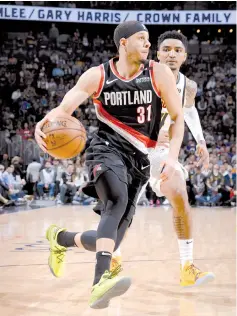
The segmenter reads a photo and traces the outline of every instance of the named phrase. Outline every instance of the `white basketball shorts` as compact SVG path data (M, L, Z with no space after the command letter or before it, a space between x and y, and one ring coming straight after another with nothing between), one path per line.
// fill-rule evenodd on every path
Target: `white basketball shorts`
M166 161L168 157L169 152L169 148L163 147L159 146L161 147L157 147L154 151L149 154L149 158L151 165L151 171L150 184L153 190L156 194L156 195L160 197L163 196L160 189L160 184L161 182L160 177L162 165L162 163ZM176 170L181 172L184 180L188 179L188 173L186 169L185 169L178 161L175 167Z

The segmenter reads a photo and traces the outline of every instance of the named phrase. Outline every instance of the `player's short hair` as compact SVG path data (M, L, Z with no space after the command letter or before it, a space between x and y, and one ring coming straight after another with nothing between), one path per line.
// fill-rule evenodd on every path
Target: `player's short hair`
M174 31L167 31L160 35L158 38L157 47L159 51L159 49L161 44L164 40L169 39L175 39L180 40L183 44L185 48L186 52L188 48L188 41L186 36L181 33L177 32L179 31L172 30Z

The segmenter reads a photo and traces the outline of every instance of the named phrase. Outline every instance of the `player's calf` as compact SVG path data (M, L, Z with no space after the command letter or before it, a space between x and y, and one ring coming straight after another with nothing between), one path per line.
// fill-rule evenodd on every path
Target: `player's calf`
M192 227L191 212L191 208L189 204L185 181L181 173L177 171L172 179L173 180L168 180L161 184L161 188L162 192L170 202L173 208L173 215L174 227L177 235L179 248L181 266L180 269L180 285L185 287L192 286L197 286L208 282L214 280L214 274L210 272L203 272L193 265L193 248Z

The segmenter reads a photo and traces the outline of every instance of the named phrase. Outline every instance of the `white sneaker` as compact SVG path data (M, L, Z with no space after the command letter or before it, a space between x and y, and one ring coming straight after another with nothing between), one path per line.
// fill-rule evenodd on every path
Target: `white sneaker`
M169 205L170 204L168 200L166 198L162 204L165 205Z

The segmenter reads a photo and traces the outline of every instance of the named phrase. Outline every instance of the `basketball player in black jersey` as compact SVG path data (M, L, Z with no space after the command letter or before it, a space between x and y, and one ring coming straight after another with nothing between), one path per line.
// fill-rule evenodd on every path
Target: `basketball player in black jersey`
M187 172L181 164L177 163L174 177L175 181L167 185L167 181L161 183L162 175L161 171L163 162L165 162L169 152L169 130L171 123L169 115L164 103L163 103L161 115L161 122L159 127L159 132L158 143L155 149L149 154L149 158L151 166L151 174L150 183L153 189L158 196L166 196L173 207L173 219L175 231L177 235L180 257L180 285L185 287L194 286L198 286L214 279L214 274L211 272L203 272L193 264L193 254L192 219L191 212L186 189L185 177L187 176ZM197 142L197 153L200 158L199 165L203 165L204 169L208 167L209 157L201 127L200 120L195 105L195 99L197 88L197 84L185 76L180 72L180 68L185 61L187 56L187 49L188 43L187 39L183 34L176 31L167 31L159 36L158 43L158 50L157 55L160 62L166 64L172 71L176 81L176 86L181 98L184 111L184 118L192 134ZM91 251L96 251L96 230L82 234L83 242L87 245L87 249ZM113 253L111 264L111 270L122 262L120 246ZM95 206L94 211L99 214L103 213L104 205L100 202Z
M173 218L174 226L178 239L180 258L180 285L185 287L201 285L214 279L214 274L211 272L203 272L193 264L193 253L192 218L186 187L185 179L187 172L183 166L179 163L176 164L176 171L173 177L174 181L167 187L167 182L162 182L162 164L164 163L169 152L169 130L171 122L168 112L164 103L162 109L161 122L159 129L158 143L154 151L149 154L149 158L151 166L151 176L150 183L153 190L159 196L166 196L173 207ZM176 86L181 98L184 111L184 119L197 143L197 154L200 158L198 164L206 169L209 163L209 156L202 130L198 113L195 107L195 98L197 90L197 84L185 76L180 72L180 68L185 61L187 56L187 49L188 43L187 39L183 34L176 31L167 31L159 36L157 56L160 62L167 65L173 72L176 82ZM121 263L121 253L119 247L113 254L112 260L113 266ZM104 208L100 203L93 209L98 213ZM92 242L92 237L95 232L91 231L90 236Z
M130 278L117 276L120 271L119 266L115 271L109 272L112 253L119 245L133 217L138 196L142 188L148 181L150 174L150 164L147 156L150 149L156 148L162 106L161 99L165 102L168 111L173 123L171 129L172 138L170 142L170 151L162 174L170 181L175 171L174 167L177 161L184 131L184 121L180 97L177 91L173 74L166 65L161 65L153 61L146 62L150 46L149 34L145 26L139 22L132 21L122 23L115 29L114 40L119 52L119 56L100 66L91 68L82 75L75 86L65 96L61 104L37 124L35 134L36 139L40 147L45 151L44 135L41 130L44 123L51 118L59 115L72 114L77 107L89 97L93 95L97 114L100 124L98 133L93 139L87 151L86 161L89 171L91 187L90 194L99 198L103 202L104 207L97 231L95 276L89 305L93 308L106 308L111 298L123 294L129 287L131 283ZM52 273L58 277L62 275L66 248L83 244L83 237L79 234L69 232L65 229L52 224L47 231L47 237L50 242L50 250L49 265Z

